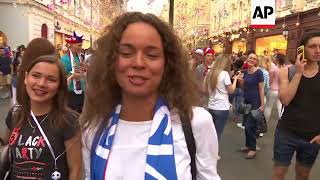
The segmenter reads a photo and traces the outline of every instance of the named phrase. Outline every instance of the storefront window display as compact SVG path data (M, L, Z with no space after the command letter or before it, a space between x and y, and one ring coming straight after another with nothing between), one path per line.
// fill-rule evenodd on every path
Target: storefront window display
M246 51L246 42L241 40L234 40L232 44L232 52L237 53L241 52L245 53Z
M83 40L83 44L82 47L83 49L87 49L90 48L90 41L86 40Z
M275 35L277 36L273 36L258 38L256 40L256 53L259 55L264 55L266 54L271 56L276 49L278 53L279 52L283 54L286 54L287 48L287 41L284 37L283 35Z
M224 45L220 43L218 44L214 44L212 47L213 50L214 48L215 53L223 53L224 46L222 46Z

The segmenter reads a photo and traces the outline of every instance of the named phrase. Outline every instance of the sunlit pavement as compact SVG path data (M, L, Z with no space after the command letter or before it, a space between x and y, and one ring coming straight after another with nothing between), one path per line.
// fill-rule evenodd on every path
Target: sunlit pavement
M1 117L0 122L0 136L3 137L5 133L6 129L5 120L5 118L7 114L9 109L10 99L0 99L0 119Z

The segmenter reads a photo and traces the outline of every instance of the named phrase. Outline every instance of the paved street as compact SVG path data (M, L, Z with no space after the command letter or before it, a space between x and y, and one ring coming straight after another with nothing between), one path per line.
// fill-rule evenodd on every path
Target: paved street
M272 116L272 120L269 125L269 130L267 134L262 138L258 139L258 146L262 149L258 153L255 159L249 160L244 159L244 154L238 151L244 144L244 130L238 128L234 122L230 121L225 130L222 139L220 150L220 154L222 159L218 161L218 172L223 180L270 180L273 162L272 160L273 154L273 137L277 119L275 111L273 111ZM319 155L315 165L313 168L310 180L320 180L320 159ZM287 177L287 180L294 180L294 166L290 167Z
M244 141L244 131L236 126L234 122L230 121L225 130L223 136L220 152L222 159L218 161L218 171L222 179L223 180L270 180L271 176L272 162L272 154L273 134L275 127L276 123L273 119L269 127L269 132L262 138L258 141L258 145L262 150L257 153L256 159L251 160L247 160L243 158L244 154L236 150L240 149L243 145ZM0 99L0 116L1 120L0 127L0 133L2 137L5 129L4 119L9 108L9 100L4 100ZM310 180L320 180L320 156L318 159L313 169ZM291 167L287 176L287 180L293 180L294 176L293 167ZM273 113L273 118L276 119L274 115L276 113Z
M5 122L5 118L9 109L9 105L10 101L9 99L0 99L0 119L1 117L0 124L0 136L3 137L5 133L6 127Z

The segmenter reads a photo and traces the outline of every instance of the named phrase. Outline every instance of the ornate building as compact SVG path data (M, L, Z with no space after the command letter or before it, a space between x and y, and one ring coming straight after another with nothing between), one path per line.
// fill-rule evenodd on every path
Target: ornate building
M249 49L254 49L258 54L262 54L265 50L271 54L274 49L287 54L290 56L294 56L295 47L302 32L312 28L319 27L320 23L320 0L276 0L276 28L272 29L254 29L250 28L251 14L251 0L228 0L230 1L221 0L201 1L201 5L197 0L175 0L175 16L174 27L184 42L190 49L200 47L210 46L214 48L216 52L225 52L229 53L234 52L244 52Z
M71 35L75 31L80 35L84 35L84 43L83 48L89 48L92 42L98 38L99 34L104 27L104 19L101 18L102 12L106 12L103 5L104 1L102 0L2 0L0 3L0 14L1 18L0 23L0 31L7 35L8 44L14 48L21 44L27 44L31 40L38 37L43 37L47 39L57 46L60 45L64 46L65 42L64 40L67 35Z
M190 49L198 47L205 47L208 43L208 38L211 24L212 20L210 14L211 0L203 0L200 5L198 0L187 0L189 1L181 0L176 0L174 6L175 11L174 20L174 28L177 32L185 44L187 44Z

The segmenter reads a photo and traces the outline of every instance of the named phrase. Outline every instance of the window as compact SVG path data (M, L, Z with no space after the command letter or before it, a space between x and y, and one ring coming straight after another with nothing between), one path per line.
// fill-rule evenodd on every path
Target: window
M48 26L46 24L42 24L41 31L41 37L47 39L48 37Z

